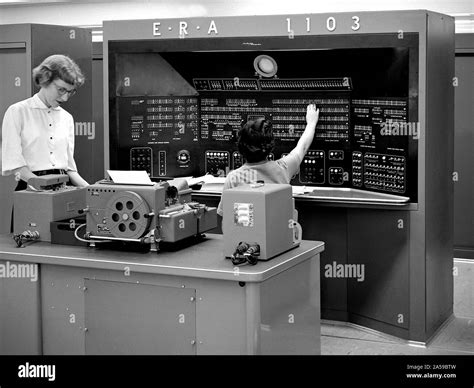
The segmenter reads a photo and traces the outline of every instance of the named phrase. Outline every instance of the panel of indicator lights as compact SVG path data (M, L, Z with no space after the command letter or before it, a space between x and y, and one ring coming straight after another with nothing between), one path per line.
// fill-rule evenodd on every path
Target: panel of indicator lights
M329 184L334 185L342 185L344 182L344 171L342 167L330 167L328 171L329 180Z
M274 136L278 142L292 142L297 141L305 130L307 105L314 102L318 107L320 113L315 135L316 140L333 143L338 141L349 142L349 121L350 103L349 98L342 97L295 98L262 99L258 98L240 98L212 97L206 96L201 99L201 120L200 137L204 140L227 141L235 141L236 135L244 120L256 117L271 117Z
M363 182L363 167L362 152L356 151L352 153L352 182L353 186L357 187L361 187Z
M200 138L204 140L211 140L224 142L235 141L236 134L241 127L244 109L249 107L249 99L233 99L201 98L201 112L200 117L201 121L200 130ZM243 106L239 107L237 106L240 102Z
M235 77L237 78L211 79L203 79L197 78L193 79L194 86L196 90L201 91L222 91L226 90L239 91L255 91L259 90L258 79L241 78Z
M120 97L120 116L119 121L121 126L127 126L130 130L131 140L143 144L155 144L168 143L174 141L179 141L184 138L194 138L197 142L198 136L198 101L197 97L183 96L150 97L145 96L141 97Z
M237 151L234 151L232 154L232 167L234 170L241 167L243 164L243 159L242 155ZM273 153L271 153L267 156L267 160L271 161L275 160L273 159L275 158Z
M232 167L234 170L241 167L243 164L243 158L241 154L237 151L234 151L232 154Z
M143 170L147 171L148 175L152 176L153 154L152 149L148 147L139 147L130 149L130 166L131 170Z
M344 151L340 150L329 150L328 155L329 160L341 161L344 160Z
M321 78L303 79L280 79L276 78L268 79L262 79L240 78L237 77L233 78L214 78L210 79L204 78L197 78L193 79L195 89L199 91L342 91L348 91L352 90L352 82L350 77Z
M166 176L167 171L166 168L167 159L166 156L166 151L162 150L161 149L158 153L158 164L159 176Z
M300 166L299 181L304 184L325 184L325 152L321 150L309 150L305 156Z
M229 152L225 151L221 151L205 150L205 172L215 176L225 176L229 173L230 169L230 157Z
M304 131L306 126L306 117L307 105L311 103L315 103L319 110L319 118L314 139L327 142L342 141L347 142L349 139L349 119L350 105L349 98L341 97L318 97L313 99L305 98L281 98L272 100L272 119L274 134L275 137L285 141L289 139L298 139Z
M406 98L382 98L380 99L353 99L351 107L352 117L352 124L354 129L353 134L354 142L360 145L364 145L373 147L377 145L377 139L381 139L382 131L382 125L385 123L407 123L407 107L408 103ZM389 140L397 140L397 138L393 137Z
M394 155L371 153L365 153L363 160L364 160L363 168L364 184L366 188L398 193L405 193L406 189L406 164L405 157Z

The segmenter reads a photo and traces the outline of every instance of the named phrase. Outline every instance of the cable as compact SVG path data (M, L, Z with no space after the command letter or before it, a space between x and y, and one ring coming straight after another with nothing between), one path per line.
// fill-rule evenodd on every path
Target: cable
M83 224L79 226L75 229L74 234L77 240L88 243L89 242L91 241L87 240L86 240L78 236L77 234L79 230L80 229L84 226L88 225L87 224Z
M24 242L30 241L39 240L40 236L38 231L33 232L29 230L27 230L19 234L15 234L12 236L17 245L17 247L23 247Z
M240 242L237 246L235 252L230 257L234 265L240 265L246 263L252 265L256 265L258 261L258 257L260 256L260 248L259 244L255 243Z
M88 224L85 223L83 224L82 224L75 229L74 234L77 240L88 243L94 242L95 243L99 243L112 242L109 240L87 240L80 237L77 234L79 230L80 229Z

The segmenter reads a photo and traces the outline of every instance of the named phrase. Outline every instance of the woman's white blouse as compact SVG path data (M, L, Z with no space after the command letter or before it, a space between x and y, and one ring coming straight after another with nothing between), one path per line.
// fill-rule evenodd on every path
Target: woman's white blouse
M26 166L32 171L55 169L61 169L73 171L78 171L73 157L74 151L74 121L72 115L60 107L48 108L40 99L36 93L34 96L14 104L8 108L3 119L2 132L2 175L11 175L12 171L20 167Z

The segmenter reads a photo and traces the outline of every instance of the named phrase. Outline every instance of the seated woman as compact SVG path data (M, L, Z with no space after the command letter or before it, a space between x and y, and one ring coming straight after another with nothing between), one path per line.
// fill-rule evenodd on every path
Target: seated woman
M223 190L229 189L244 184L254 183L261 181L268 183L282 183L289 184L291 179L298 171L301 163L313 140L315 131L319 116L319 111L313 103L307 106L306 120L307 125L295 148L287 155L275 161L271 161L267 160L267 156L272 152L274 145L274 139L271 121L263 119L248 121L239 132L238 139L238 148L245 161L243 166L229 173L224 184ZM222 217L223 214L222 198L218 207L217 213Z

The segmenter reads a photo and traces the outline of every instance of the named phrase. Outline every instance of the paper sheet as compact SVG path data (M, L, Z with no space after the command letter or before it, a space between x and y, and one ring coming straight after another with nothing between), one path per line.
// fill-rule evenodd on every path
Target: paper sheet
M206 175L200 177L192 178L193 177L186 178L188 182L188 185L191 186L197 184L204 184L215 185L224 184L226 178L224 177L214 177L214 176L210 174L206 174Z
M299 186L292 186L293 195L301 195L309 193L315 190L316 189L315 187Z
M140 185L148 185L152 186L154 184L150 179L146 171L142 170L138 171L133 170L133 171L108 170L107 170L107 172L114 183L119 184L126 184L133 185L131 184Z

